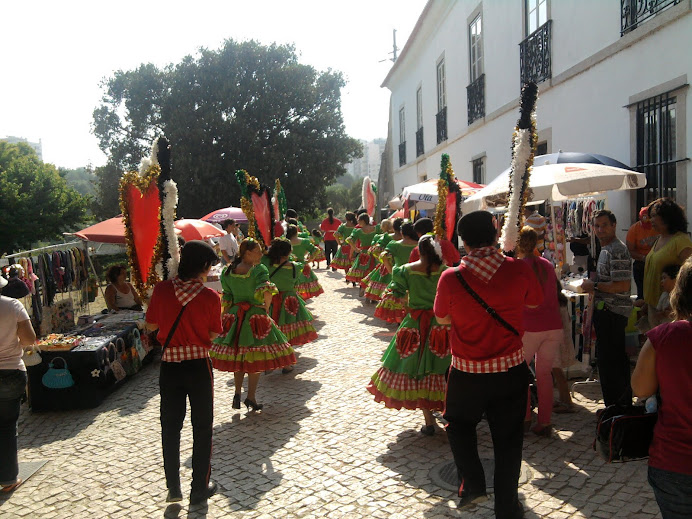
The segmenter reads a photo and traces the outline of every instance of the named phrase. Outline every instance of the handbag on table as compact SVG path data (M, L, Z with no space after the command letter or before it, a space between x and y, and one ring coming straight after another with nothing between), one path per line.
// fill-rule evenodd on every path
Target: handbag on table
M55 357L50 362L48 371L42 376L42 384L49 389L63 389L71 387L75 385L74 380L69 370L65 359L61 357ZM63 361L63 368L59 368L55 367L55 363L59 360Z
M32 367L41 364L42 358L39 353L41 350L37 345L29 349L25 349L23 353L22 359L26 367Z
M109 353L108 358L110 366L116 381L120 381L126 378L127 374L121 362L119 353L116 346L113 342L110 342L108 346Z

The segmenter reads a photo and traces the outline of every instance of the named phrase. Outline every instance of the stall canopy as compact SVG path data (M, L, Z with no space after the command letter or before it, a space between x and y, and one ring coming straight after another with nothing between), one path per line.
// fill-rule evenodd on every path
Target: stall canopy
M533 167L529 181L530 193L530 200L546 199L557 200L564 200L571 197L592 195L612 191L644 188L646 184L646 175L627 169L602 164L586 163L548 163ZM462 207L465 212L489 207L487 206L505 205L508 197L509 169L502 173L484 188L464 201Z
M125 244L125 230L122 217L118 216L104 221L76 232L73 234L81 239L95 242ZM211 224L201 220L191 219L182 219L175 222L176 233L181 235L187 240L193 240L206 239L212 237L222 236L225 233Z
M411 204L415 203L418 209L430 209L436 207L438 199L438 179L434 178L421 183L410 186L404 188L401 197L402 200L408 200ZM484 186L480 184L455 179L461 190L462 197L468 197L481 190Z
M239 223L247 223L248 221L241 208L235 207L227 207L213 211L201 218L201 220L214 223L220 223L228 219L233 219Z

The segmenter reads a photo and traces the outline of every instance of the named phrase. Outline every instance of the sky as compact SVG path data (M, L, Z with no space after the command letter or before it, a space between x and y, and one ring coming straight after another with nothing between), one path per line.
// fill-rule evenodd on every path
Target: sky
M263 43L294 43L301 62L322 70L339 70L345 75L348 84L342 91L342 111L347 132L351 137L369 140L387 135L389 91L380 87L391 66L392 30L397 29L397 46L402 50L427 0L213 0L154 2L149 0L89 1L26 0L22 2L3 2L1 13L3 21L0 42L3 57L0 66L0 138L8 136L24 137L35 143L41 138L44 161L66 168L103 165L107 161L91 131L92 114L103 94L99 84L117 70L132 70L144 62L163 67L197 51L201 47L217 49L226 38L241 41L253 39Z

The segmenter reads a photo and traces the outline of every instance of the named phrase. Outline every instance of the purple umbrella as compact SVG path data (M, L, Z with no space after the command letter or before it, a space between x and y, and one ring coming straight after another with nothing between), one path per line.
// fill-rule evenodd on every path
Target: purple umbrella
M220 223L228 219L233 219L239 223L247 223L248 221L241 208L235 207L228 207L226 208L218 209L199 219L213 223Z

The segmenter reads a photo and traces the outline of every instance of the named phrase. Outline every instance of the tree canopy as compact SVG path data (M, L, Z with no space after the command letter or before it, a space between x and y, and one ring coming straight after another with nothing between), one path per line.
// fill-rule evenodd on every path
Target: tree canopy
M0 253L11 253L23 249L30 249L32 243L60 238L63 231L74 230L74 226L84 221L89 200L67 185L65 180L54 166L40 161L34 150L26 144L10 144L0 141Z
M331 71L319 72L310 66L299 63L294 47L285 45L264 46L254 41L240 43L227 39L219 50L200 49L196 56L187 56L179 63L161 68L145 63L135 70L117 71L103 83L104 94L100 104L94 111L93 131L101 148L109 157L109 167L95 171L100 183L98 198L103 207L114 206L108 199L118 196L107 177L112 173L136 168L141 157L147 155L153 138L165 134L172 146L172 176L179 186L179 214L188 217L200 216L213 209L239 204L239 190L233 174L237 169L245 169L265 184L272 186L276 177L280 179L290 206L300 210L310 210L324 203L325 189L345 172L344 165L363 154L360 143L346 135L341 112L341 90L345 85L342 73Z

